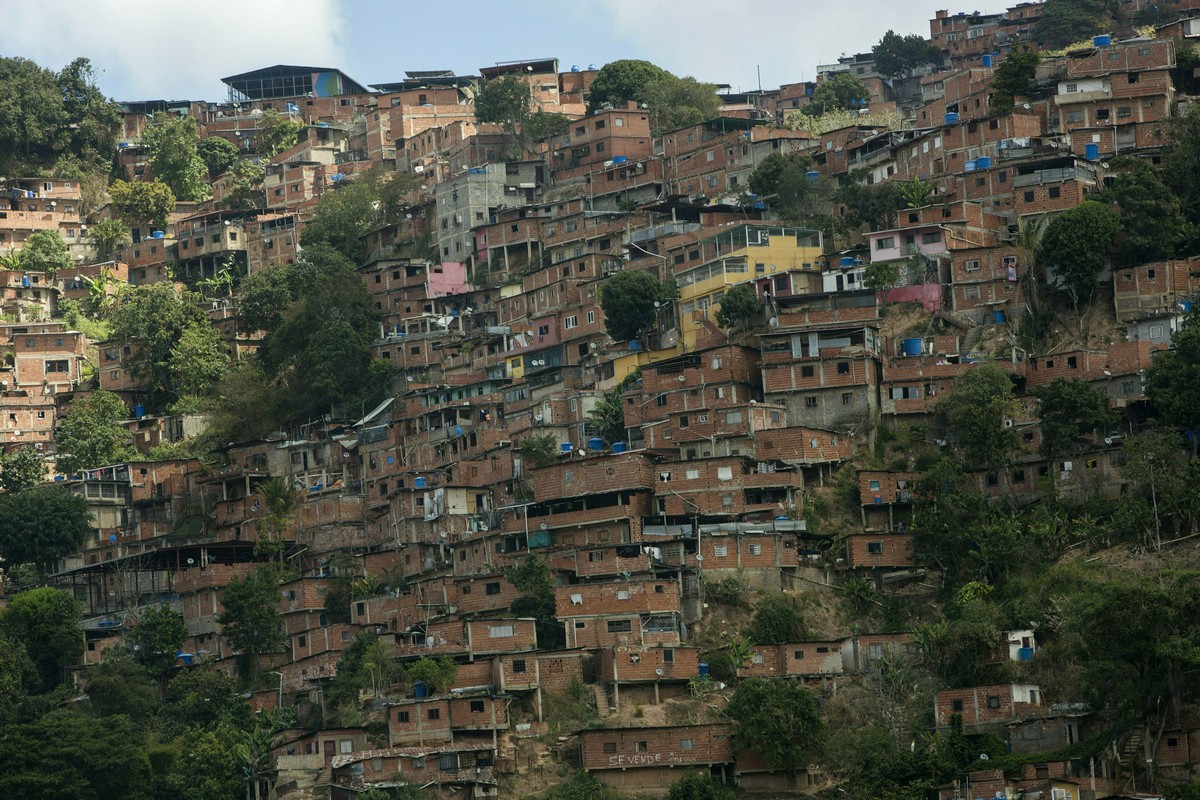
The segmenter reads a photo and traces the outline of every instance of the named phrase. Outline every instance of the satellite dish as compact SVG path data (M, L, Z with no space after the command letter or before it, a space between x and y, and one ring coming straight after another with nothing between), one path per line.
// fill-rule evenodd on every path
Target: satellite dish
M108 537L109 542L114 544L118 541L118 537L116 533L111 533Z
M773 328L778 327L779 322L777 317L771 317L768 321L768 325Z
M657 668L654 673L658 676L663 676L665 671L661 668Z
M586 456L587 452L583 449L579 449L577 452L579 456Z
M540 531L541 530L547 530L549 525L545 523L541 523L539 526Z
M186 562L189 566L194 565L195 561L194 559L189 557Z

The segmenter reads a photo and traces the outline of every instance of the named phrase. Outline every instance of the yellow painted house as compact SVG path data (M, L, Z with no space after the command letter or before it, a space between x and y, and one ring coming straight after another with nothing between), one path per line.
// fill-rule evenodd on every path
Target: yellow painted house
M729 228L699 242L699 264L695 266L676 266L675 276L679 289L678 304L682 339L689 350L695 346L699 330L694 323L701 315L710 320L715 319L715 308L728 289L741 283L758 282L761 288L774 289L773 279L797 271L819 274L821 270L822 239L820 232L806 229L752 224L745 224ZM786 289L776 293L792 294L792 284L789 276Z

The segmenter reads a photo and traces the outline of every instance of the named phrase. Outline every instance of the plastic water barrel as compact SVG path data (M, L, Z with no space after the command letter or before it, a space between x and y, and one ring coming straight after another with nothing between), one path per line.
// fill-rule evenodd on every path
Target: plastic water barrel
M821 173L815 170L806 171L805 175L807 179L810 183L815 183L819 180Z
M989 69L992 65L992 56L989 54L984 54L982 57L982 66Z
M972 172L976 171L977 167L977 160L971 159L964 162L964 172Z
M639 351L641 347L640 341L636 340L630 340L628 343L628 350L632 352Z
M709 675L709 664L701 661L698 665L699 673L697 673L701 676L705 676Z
M135 418L140 419L145 416L145 408L143 404L138 404L134 406L133 410Z
M959 114L956 112L947 112L944 117L946 125L952 125L957 123L959 119Z
M165 233L160 230L156 230L151 232L151 238L156 239L161 239L165 238Z
M614 164L622 164L627 162L627 156L619 155L621 156L614 156L612 160Z
M572 452L573 448L573 443L569 442L562 442L560 448L562 453L568 453Z
M415 488L425 488L427 481L425 477L416 477L414 480L414 484Z
M604 449L604 442L602 438L598 437L591 437L588 441L588 449L594 451L600 451Z
M1096 47L1105 47L1112 44L1112 37L1109 35L1098 35L1093 38L1093 45Z
M909 338L901 341L901 353L905 356L917 356L921 355L923 347L922 339L918 338Z
M1004 324L1006 321L1006 312L1002 310L993 310L993 320L995 324Z
M1087 143L1085 146L1085 158L1089 161L1099 161L1099 145L1096 143Z
M627 446L626 442L614 442L611 447L611 451L614 453L622 453L626 452Z
M850 267L854 265L855 258L851 257L842 257L840 260L840 266L845 267Z
M414 681L412 686L414 697L419 699L428 697L428 689L426 685L423 681Z
M980 156L976 161L977 168L981 170L990 168L991 164L991 158L988 156Z

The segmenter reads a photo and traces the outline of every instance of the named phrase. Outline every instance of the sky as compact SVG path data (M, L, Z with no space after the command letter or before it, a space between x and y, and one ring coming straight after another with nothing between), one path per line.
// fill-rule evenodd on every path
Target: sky
M338 68L363 85L401 80L405 70L449 69L467 75L498 62L557 57L562 70L625 58L647 59L675 73L744 90L767 88L814 78L816 65L835 62L839 56L868 51L886 32L930 34L928 21L937 10L996 13L1012 3L991 1L957 8L944 0L515 0L459 0L451 5L415 0L54 0L49 2L0 0L0 55L25 57L56 71L80 55L91 59L101 91L117 100L224 100L227 94L220 78L278 63Z

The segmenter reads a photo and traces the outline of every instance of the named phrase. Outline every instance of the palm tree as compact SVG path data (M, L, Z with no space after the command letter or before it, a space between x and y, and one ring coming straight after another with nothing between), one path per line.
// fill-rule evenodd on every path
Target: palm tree
M1010 245L1019 252L1025 265L1024 288L1026 310L1028 314L1038 314L1041 309L1041 292L1045 282L1039 257L1040 242L1048 222L1048 215L1032 218L1022 218L1018 220L1017 230L1010 240Z

